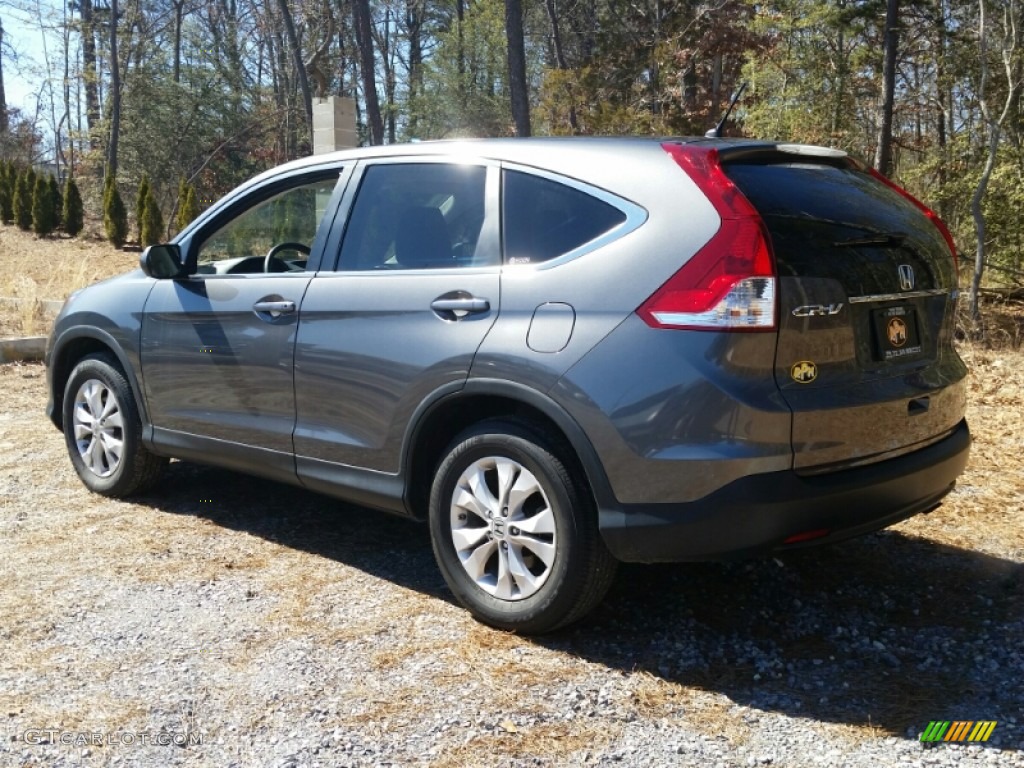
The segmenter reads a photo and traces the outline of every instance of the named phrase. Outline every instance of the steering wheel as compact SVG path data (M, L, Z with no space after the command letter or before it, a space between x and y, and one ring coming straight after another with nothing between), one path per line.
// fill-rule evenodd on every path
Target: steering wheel
M274 245L267 253L264 260L263 271L266 273L292 271L291 267L281 259L277 257L277 254L283 251L294 251L309 256L311 252L310 247L302 243L296 242L284 242ZM271 266L275 261L283 267L275 269Z

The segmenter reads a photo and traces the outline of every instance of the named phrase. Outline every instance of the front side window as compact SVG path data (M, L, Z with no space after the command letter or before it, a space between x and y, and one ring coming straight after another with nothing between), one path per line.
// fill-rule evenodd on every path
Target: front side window
M488 247L481 237L485 215L485 184L487 169L482 166L441 163L387 163L368 167L364 173L346 229L338 269L346 271L427 269L484 266L498 262L496 250Z
M626 221L627 217L624 212L591 195L561 183L527 173L505 170L503 176L503 234L505 258L507 264L536 264L562 256L592 241Z
M314 239L337 181L337 176L302 184L282 191L253 205L223 225L203 241L198 250L198 273L247 273L268 271L279 272L304 269Z

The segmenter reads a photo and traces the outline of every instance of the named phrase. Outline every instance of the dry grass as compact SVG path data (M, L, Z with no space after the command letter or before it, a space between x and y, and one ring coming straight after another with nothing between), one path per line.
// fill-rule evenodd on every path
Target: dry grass
M966 341L959 344L958 351L969 367L968 419L974 439L970 464L958 483L957 491L946 500L942 517L913 518L899 528L915 535L938 537L941 543L973 549L988 543L991 550L1002 549L1010 542L1020 553L1024 553L1024 532L1019 515L1024 507L1024 350L1010 342L1024 325L1024 304L1003 304L989 308L987 324L1007 330L1003 335L991 334L986 341Z
M573 721L560 723L545 723L521 728L510 724L510 730L503 729L495 733L474 736L461 745L447 751L430 764L439 768L476 768L482 764L497 763L499 758L505 761L530 761L535 764L556 760L561 764L581 765L620 735L623 726L614 723Z
M41 239L10 226L0 226L0 297L26 299L15 308L5 307L0 311L0 336L47 334L51 317L41 311L38 302L42 300L63 300L74 291L103 279L129 271L138 265L138 253L119 250L104 241L96 239L58 237Z

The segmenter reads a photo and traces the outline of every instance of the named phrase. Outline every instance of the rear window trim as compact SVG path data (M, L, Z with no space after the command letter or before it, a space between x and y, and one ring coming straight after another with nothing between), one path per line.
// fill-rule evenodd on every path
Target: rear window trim
M852 304L867 303L889 301L937 296L948 294L951 292L951 288L934 288L903 292L904 293L891 293L867 295L848 297L848 301Z
M606 246L630 234L644 224L649 217L648 210L629 200L600 188L574 178L551 172L532 166L502 161L500 165L502 173L507 170L526 174L560 184L590 196L618 210L626 216L624 221L595 238L555 258L542 262L526 264L510 264L505 261L502 265L503 270L512 269L516 271L539 271L553 268L574 260ZM502 214L502 227L504 227L504 200L500 200L500 207Z

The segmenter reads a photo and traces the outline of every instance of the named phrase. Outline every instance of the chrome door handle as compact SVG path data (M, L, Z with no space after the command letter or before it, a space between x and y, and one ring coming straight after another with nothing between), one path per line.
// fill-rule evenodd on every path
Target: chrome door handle
M295 301L283 300L277 301L262 301L256 302L253 306L253 310L258 313L268 313L273 317L278 317L283 314L288 314L296 311L296 306Z
M439 312L461 312L468 313L489 311L490 307L489 300L481 298L443 298L434 300L431 304L432 309Z

